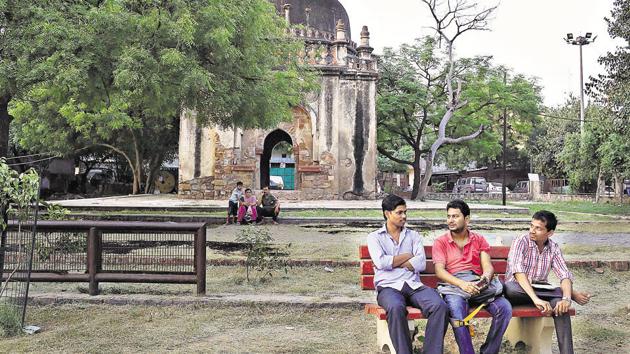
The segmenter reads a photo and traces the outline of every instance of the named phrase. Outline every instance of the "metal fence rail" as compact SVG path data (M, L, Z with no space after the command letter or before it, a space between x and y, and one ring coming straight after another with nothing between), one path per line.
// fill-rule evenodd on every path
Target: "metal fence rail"
M203 295L206 291L206 223L135 222L73 221L40 221L37 225L37 235L34 251L31 281L40 282L89 282L89 294L98 295L98 282L176 283L197 284L197 295ZM5 261L17 260L17 254L8 247ZM9 235L17 234L17 225L10 222L8 230ZM25 275L15 274L16 279Z

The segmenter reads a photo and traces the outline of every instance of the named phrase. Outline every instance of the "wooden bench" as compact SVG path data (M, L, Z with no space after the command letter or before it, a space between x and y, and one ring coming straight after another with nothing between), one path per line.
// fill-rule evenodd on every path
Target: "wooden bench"
M554 329L553 317L542 315L539 309L532 305L530 306L514 306L511 320L505 335L512 345L522 342L530 348L530 353L538 353L551 354L552 336ZM389 334L386 318L386 311L376 304L366 304L365 312L376 316L377 322L377 344L380 350L395 353ZM374 270L367 246L363 245L359 247L361 276L360 285L363 290L374 290ZM495 273L500 279L504 280L509 250L509 246L496 246L491 248L490 254ZM426 268L421 274L421 280L425 285L435 288L438 282L432 258L432 246L424 246L427 259ZM412 307L407 307L408 315L408 327L412 335L415 330L415 320L425 319L421 311ZM492 316L486 311L482 310L475 317L480 318L488 318ZM575 315L575 309L571 308L569 312L571 316Z

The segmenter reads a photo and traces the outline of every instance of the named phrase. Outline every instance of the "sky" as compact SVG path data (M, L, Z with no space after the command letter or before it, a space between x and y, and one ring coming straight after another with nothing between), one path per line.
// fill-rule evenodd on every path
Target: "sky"
M597 36L596 40L583 48L584 80L603 72L604 68L597 63L598 57L624 43L610 39L604 17L610 16L613 0L513 0L493 1L479 0L480 6L500 4L489 24L490 31L467 32L456 41L455 56L493 55L495 64L512 68L515 72L538 78L538 82L543 88L544 103L549 106L563 105L570 93L580 96L579 47L567 44L563 39L571 31L575 36L589 32ZM403 43L410 43L416 38L434 33L429 28L432 24L428 8L419 0L340 0L349 14L353 40L358 43L362 25L368 25L370 34L370 44L378 55L384 46L396 48Z

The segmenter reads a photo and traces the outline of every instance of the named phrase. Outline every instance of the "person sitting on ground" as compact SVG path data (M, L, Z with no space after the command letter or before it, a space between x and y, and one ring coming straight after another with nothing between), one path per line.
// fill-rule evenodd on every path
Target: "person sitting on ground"
M506 273L505 292L506 298L514 305L533 304L540 309L544 315L553 315L560 354L574 353L573 346L571 320L568 312L573 298L579 305L584 305L589 302L591 295L587 293L572 290L573 276L568 269L558 244L550 239L557 225L557 219L553 213L542 209L534 214L530 226L529 233L516 238L513 242L508 257L508 264ZM552 287L548 282L548 275L552 269L560 281L560 287Z
M449 231L435 240L432 250L436 276L443 282L438 285L438 292L443 295L445 301L449 308L454 335L461 354L475 354L468 324L462 321L469 315L469 306L476 307L484 303L485 308L492 316L492 323L485 342L480 349L480 353L498 353L500 349L503 335L508 327L512 314L512 308L508 300L501 296L503 289L501 282L494 278L494 271L489 253L490 246L483 236L469 229L470 215L470 207L462 200L453 200L447 204L447 224Z
M256 211L257 200L251 189L245 189L245 194L241 197L241 201L240 206L238 211L238 215L237 219L239 224L243 223L244 221L248 222L257 220L257 209Z
M273 223L276 224L278 223L278 217L280 210L280 204L277 198L271 194L268 185L262 188L263 194L258 202L257 211L258 215L258 219L256 220L258 223L262 221L264 217L272 217Z
M230 222L235 223L237 222L237 217L238 213L239 205L243 192L243 184L240 180L236 184L236 186L232 192L229 201L227 213L226 225L230 224ZM232 216L232 220L230 219Z
M419 273L426 268L426 260L422 237L416 232L405 227L407 210L405 200L395 195L389 195L382 200L383 217L386 221L383 227L369 234L367 238L368 249L375 268L374 283L377 293L377 303L386 310L389 334L396 353L405 354L412 352L412 339L409 334L407 318L407 305L419 308L427 319L423 349L423 353L442 353L444 345L443 341L448 323L448 311L447 306L435 290L423 284L420 279Z

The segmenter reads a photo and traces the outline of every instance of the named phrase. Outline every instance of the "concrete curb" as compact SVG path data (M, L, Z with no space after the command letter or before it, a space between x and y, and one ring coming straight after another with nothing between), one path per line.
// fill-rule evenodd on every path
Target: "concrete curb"
M286 261L288 266L295 267L320 267L343 268L358 268L360 265L360 261L342 260L329 260L323 259L319 260L297 259L290 259ZM576 260L567 260L567 265L572 268L597 268L608 267L616 271L626 271L630 270L630 261L626 261L614 260L606 261L588 260L584 261ZM208 259L206 263L207 266L221 267L222 266L245 266L245 259Z
M620 260L608 260L606 261L590 260L583 261L575 260L566 261L568 267L575 268L600 268L607 267L615 271L630 271L630 261ZM360 261L319 260L289 260L288 263L290 266L303 267L316 267L320 266L343 267L360 267ZM241 259L212 259L207 261L207 265L212 266L245 266L245 260Z
M309 308L344 308L361 309L365 304L374 303L373 297L359 297L355 298L340 296L321 297L277 294L257 294L253 295L233 294L214 294L196 297L192 296L135 295L101 295L91 296L87 294L76 294L42 293L40 294L30 294L29 299L29 304L42 306L49 305L74 304L109 305L121 306L125 305L146 306L228 306L259 305L277 306L279 305Z

